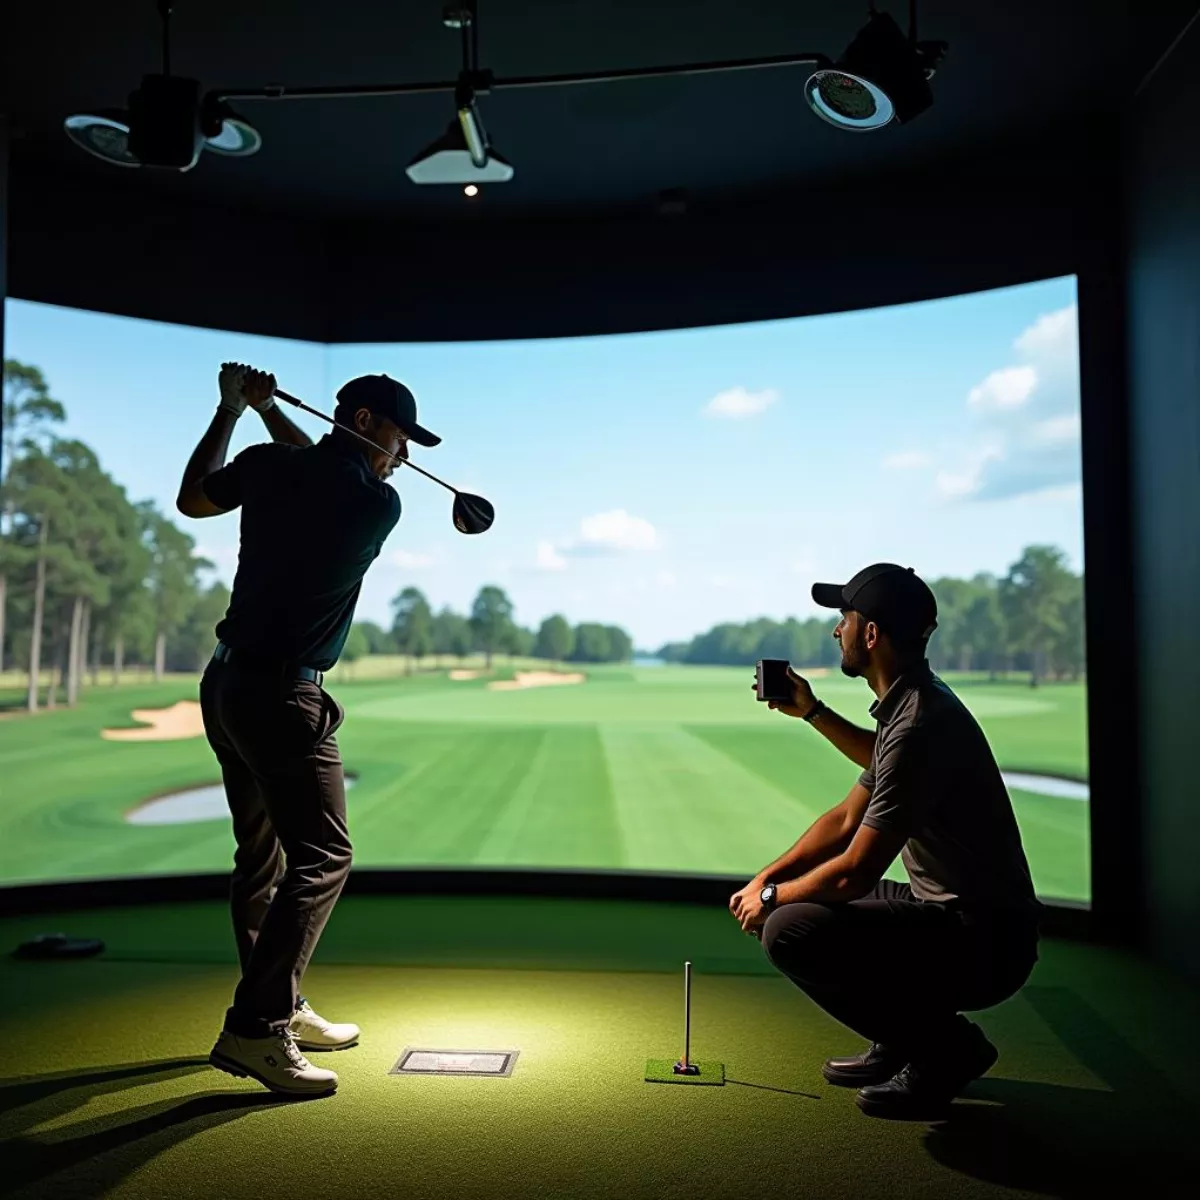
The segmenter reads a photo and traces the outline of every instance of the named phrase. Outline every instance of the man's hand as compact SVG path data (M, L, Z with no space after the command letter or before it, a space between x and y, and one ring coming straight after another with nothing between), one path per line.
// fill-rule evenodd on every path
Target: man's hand
M768 701L768 708L773 711L779 711L788 716L799 718L805 718L817 704L817 700L808 681L798 674L789 665L787 673L792 689L791 701ZM757 679L751 688L757 692Z
M768 915L759 895L767 880L761 877L755 877L742 889L731 897L729 909L744 931L756 937L760 936L762 926Z
M229 412L236 418L240 417L247 404L247 397L244 390L245 378L250 369L243 364L226 362L221 365L219 376L219 384L221 400L219 407Z
M275 406L274 393L277 383L273 374L247 367L243 387L246 401L260 413L264 413Z

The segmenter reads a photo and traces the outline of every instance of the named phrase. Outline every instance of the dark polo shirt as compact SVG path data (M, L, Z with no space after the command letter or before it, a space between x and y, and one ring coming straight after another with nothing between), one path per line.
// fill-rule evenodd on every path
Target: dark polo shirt
M907 839L901 853L914 895L923 901L956 902L968 909L1013 911L1034 916L1040 910L1008 793L986 738L972 714L926 663L902 675L869 710L879 724L872 762L859 781L872 795L863 821L868 827L899 833Z
M222 509L242 508L239 560L226 617L216 626L216 636L228 646L264 657L279 658L325 672L336 663L347 637L364 575L401 515L398 493L371 472L364 453L354 445L328 435L312 446L300 447L274 442L251 446L203 482L205 494Z

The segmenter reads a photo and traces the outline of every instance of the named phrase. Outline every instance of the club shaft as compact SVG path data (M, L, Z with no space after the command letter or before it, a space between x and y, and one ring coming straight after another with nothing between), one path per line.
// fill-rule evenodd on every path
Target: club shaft
M457 495L457 489L446 483L429 472L406 459L390 454L373 441L357 431L336 421L335 419L284 391L276 388L273 395L313 415L350 434L368 446L388 456L399 465L406 466L425 476L446 489Z

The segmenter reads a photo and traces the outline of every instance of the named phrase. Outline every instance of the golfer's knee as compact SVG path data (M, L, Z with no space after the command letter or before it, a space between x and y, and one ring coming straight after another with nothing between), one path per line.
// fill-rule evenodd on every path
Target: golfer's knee
M779 969L790 973L801 967L810 966L819 960L821 943L826 940L825 935L832 915L828 907L811 903L795 903L781 906L768 917L762 932L762 944L768 960Z
M348 840L340 840L320 846L306 845L286 851L287 877L297 885L323 891L343 884L351 868L353 856L352 848Z

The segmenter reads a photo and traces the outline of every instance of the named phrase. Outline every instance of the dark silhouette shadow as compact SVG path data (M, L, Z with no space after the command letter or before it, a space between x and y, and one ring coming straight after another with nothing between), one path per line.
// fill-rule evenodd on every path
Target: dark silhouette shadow
M142 1082L144 1076L153 1075L162 1081L210 1069L207 1057L188 1057L119 1064L90 1069L57 1072L0 1079L0 1135L8 1137L37 1125L52 1116L60 1116L97 1096L121 1090L128 1086ZM55 1103L55 1098L67 1092L74 1094Z
M798 1096L814 1100L821 1098L817 1095L798 1090L734 1079L726 1077L726 1085L743 1086L760 1090L766 1090L778 1093Z
M989 1078L978 1081L952 1108L949 1119L927 1131L924 1144L931 1156L943 1165L990 1183L1056 1197L1111 1196L1126 1188L1162 1197L1195 1196L1200 1178L1200 1140L1195 1129L1198 1106L1194 1097L1181 1094L1166 1076L1129 1043L1080 996L1069 989L1027 988L1023 995L1076 1059L1105 1084L1103 1089ZM1196 1054L1189 1045L1180 1052Z
M205 1058L178 1058L0 1080L0 1197L66 1172L78 1172L77 1190L56 1185L54 1194L99 1195L158 1154L193 1135L258 1110L296 1101L264 1091L209 1091L183 1099L163 1100L80 1122L77 1126L36 1135L25 1131L84 1105L93 1098L146 1082L172 1079L210 1068Z

